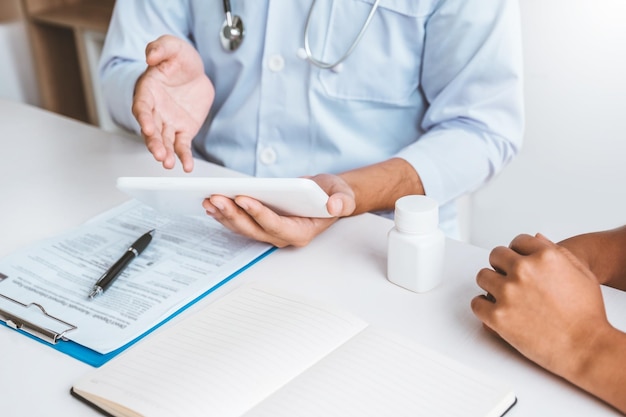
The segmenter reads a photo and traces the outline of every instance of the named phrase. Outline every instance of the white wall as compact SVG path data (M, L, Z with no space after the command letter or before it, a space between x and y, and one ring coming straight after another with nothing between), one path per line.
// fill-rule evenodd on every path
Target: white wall
M573 234L618 226L626 223L626 0L520 0L524 32L526 113L527 119L525 142L521 154L491 183L471 196L469 203L470 211L466 215L470 242L487 248L508 243L516 234L541 232L555 241Z

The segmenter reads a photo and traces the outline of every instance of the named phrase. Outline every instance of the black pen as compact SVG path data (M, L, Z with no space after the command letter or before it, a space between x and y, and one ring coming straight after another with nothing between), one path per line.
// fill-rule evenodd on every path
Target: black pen
M133 259L141 254L149 244L151 241L154 228L137 239L124 253L98 280L89 294L89 298L92 299L96 296L104 292L115 280Z

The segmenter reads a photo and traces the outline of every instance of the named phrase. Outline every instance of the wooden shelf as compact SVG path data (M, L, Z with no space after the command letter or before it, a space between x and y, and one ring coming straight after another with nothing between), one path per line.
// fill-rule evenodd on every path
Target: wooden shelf
M35 22L69 28L76 29L83 29L101 32L106 32L109 24L112 12L112 6L104 2L100 3L82 3L64 6L49 10L33 14L29 17Z
M30 40L36 66L36 71L43 108L98 126L98 119L93 89L93 82L84 42L85 32L90 31L105 34L108 27L115 0L21 0L23 13L27 23Z
M0 0L0 23L13 21L21 19L20 1L18 0Z

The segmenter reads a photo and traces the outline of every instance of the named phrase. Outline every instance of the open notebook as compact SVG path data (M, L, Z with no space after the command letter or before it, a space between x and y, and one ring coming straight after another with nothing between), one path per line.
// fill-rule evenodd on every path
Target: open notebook
M378 331L353 315L271 289L257 286L244 286L182 321L146 339L102 367L87 374L73 385L71 394L112 416L186 417L215 416L373 416L501 416L515 403L516 398L511 388L478 371L395 335Z

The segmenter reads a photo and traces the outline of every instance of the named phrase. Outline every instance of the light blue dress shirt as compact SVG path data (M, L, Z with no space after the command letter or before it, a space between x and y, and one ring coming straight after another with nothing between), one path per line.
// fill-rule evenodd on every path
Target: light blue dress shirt
M304 46L304 27L311 0L231 0L233 14L241 16L245 26L245 38L239 50L228 52L222 48L218 34L225 17L222 0L117 0L101 59L100 73L105 99L112 116L119 124L138 132L138 126L131 113L132 94L136 80L145 69L145 45L165 33L188 39L198 49L217 94L208 118L194 142L195 154L241 172L260 177L287 177L341 172L396 157L405 158L419 173L427 195L440 202L440 225L449 236L457 235L455 199L478 188L508 163L521 147L523 131L522 60L519 8L517 0L382 0L360 43L343 63L334 69L320 69L307 61ZM331 63L345 54L361 28L374 0L316 0L309 30L309 42L315 58Z

